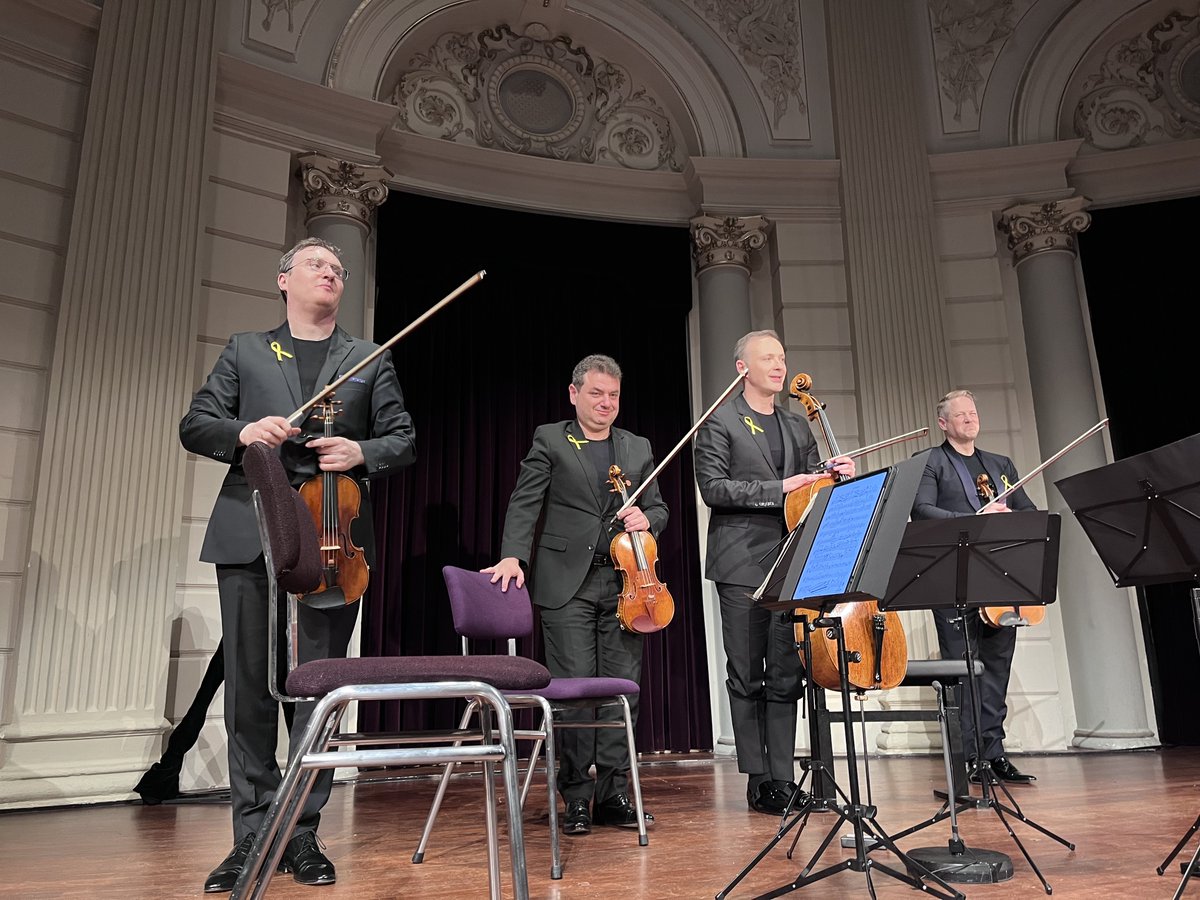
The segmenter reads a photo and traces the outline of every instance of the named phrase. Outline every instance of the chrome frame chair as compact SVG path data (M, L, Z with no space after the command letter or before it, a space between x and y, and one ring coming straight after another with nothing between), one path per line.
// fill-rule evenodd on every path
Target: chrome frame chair
M296 628L297 594L313 590L319 582L319 550L314 526L298 494L290 487L277 453L261 443L247 447L243 458L261 538L269 584L268 685L273 696L286 703L315 699L318 703L263 821L233 892L233 898L263 897L298 821L318 770L350 766L427 766L441 763L478 762L484 765L490 897L500 900L501 891L494 766L501 768L507 806L513 891L518 900L529 897L525 858L516 749L511 707L501 692L506 688L529 688L549 683L549 673L537 663L525 659L515 668L509 656L477 657L470 661L457 656L384 657L316 660L297 665ZM476 730L421 731L386 735L339 735L336 731L349 704L366 700L410 700L460 698L489 711ZM288 635L288 675L284 691L275 686L279 587L286 588Z
M648 841L631 710L626 694L640 691L638 683L625 679L593 678L552 678L547 686L529 691L505 691L504 695L512 708L533 708L541 711L541 728L516 731L516 738L535 741L521 786L520 803L524 805L543 747L546 762L551 848L551 879L560 879L563 873L558 822L554 731L563 728L621 728L625 730L630 759L629 778L638 820L638 843L647 847ZM507 640L509 656L516 659L516 639L531 634L533 627L532 605L527 590L511 584L507 593L491 583L488 575L447 565L442 571L451 599L455 629L461 636L463 656L470 659L471 640L496 639ZM456 762L446 764L421 840L413 856L413 863L422 862ZM623 713L620 721L557 722L554 714L570 708L598 709L619 706ZM488 615L472 613L472 602L464 597L470 583L494 595L488 598ZM458 725L466 730L476 712L482 712L479 703L469 703Z

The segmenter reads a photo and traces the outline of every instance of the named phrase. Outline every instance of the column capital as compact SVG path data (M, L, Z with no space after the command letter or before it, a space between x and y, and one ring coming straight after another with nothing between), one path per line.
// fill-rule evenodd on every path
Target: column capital
M1039 204L1018 204L1004 210L997 224L999 230L1008 235L1008 248L1013 253L1014 263L1019 264L1031 256L1046 252L1067 252L1073 255L1077 252L1075 235L1087 229L1091 222L1091 215L1085 211L1090 202L1084 197L1073 197Z
M743 217L700 215L690 220L690 231L698 274L712 267L725 265L738 267L749 270L752 253L764 247L772 223L765 217L760 215Z
M393 173L383 166L363 166L317 153L309 153L299 158L300 168L299 174L305 191L304 196L308 222L317 217L330 215L344 217L369 230L372 214L387 199L388 189L385 182Z

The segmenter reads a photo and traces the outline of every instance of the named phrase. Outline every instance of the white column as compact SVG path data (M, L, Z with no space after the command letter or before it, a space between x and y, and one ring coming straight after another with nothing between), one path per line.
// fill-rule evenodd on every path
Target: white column
M944 334L942 304L933 239L933 200L928 157L919 110L915 51L909 44L911 10L908 4L859 0L840 0L826 5L838 151L841 162L845 254L861 437L868 443L930 424L930 409L951 386L948 345ZM902 444L873 461L906 459L917 447Z
M0 734L0 805L25 805L127 795L141 770L158 752L176 591L176 565L185 454L178 444L177 425L192 390L204 148L210 120L215 2L162 3L155 0L108 0L103 7L74 204L36 490L10 718Z
M702 401L705 408L722 393L735 374L733 351L736 341L751 329L750 274L753 254L765 246L771 223L763 216L738 217L701 215L691 220L691 232L698 285ZM708 656L710 701L714 731L714 746L717 754L734 754L734 740L726 685L726 658L721 637L719 600L712 582L704 579L704 613L706 633L709 637Z
M322 238L339 247L343 266L350 271L350 277L344 288L338 315L339 324L353 335L370 339L371 335L365 334L366 287L369 282L366 270L366 245L374 212L387 199L388 189L384 181L393 174L384 167L364 166L312 152L300 158L300 175L305 189L306 225L309 236Z
M1134 635L1138 624L1131 611L1129 591L1115 588L1103 565L1053 483L1069 475L1103 466L1108 462L1101 438L1085 442L1046 470L1043 474L1049 511L1062 515L1058 585L1077 721L1073 745L1091 749L1126 749L1157 744L1148 726L1143 695L1142 668ZM1008 235L1017 273L1033 400L1041 454L1046 459L1097 422L1100 416L1076 276L1074 235L1091 224L1084 197L1053 202L1014 206L1004 211L998 226Z

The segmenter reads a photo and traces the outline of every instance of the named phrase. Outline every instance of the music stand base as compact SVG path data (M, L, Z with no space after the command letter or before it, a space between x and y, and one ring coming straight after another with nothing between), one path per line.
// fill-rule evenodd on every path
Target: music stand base
M1003 882L1013 878L1014 872L1011 858L1005 854L997 851L968 848L964 853L954 853L947 846L918 848L905 851L909 857L946 881L953 883L986 884Z

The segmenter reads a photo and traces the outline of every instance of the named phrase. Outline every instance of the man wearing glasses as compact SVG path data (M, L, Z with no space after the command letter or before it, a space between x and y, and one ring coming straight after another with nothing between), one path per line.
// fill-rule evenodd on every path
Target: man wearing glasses
M230 892L242 868L280 779L276 756L279 705L268 692L267 631L268 581L251 496L241 465L242 449L257 440L277 448L294 487L325 471L346 472L363 486L363 503L351 537L373 563L374 539L366 478L388 476L414 460L414 432L389 354L383 354L337 390L338 411L330 437L324 437L324 423L312 417L292 426L284 417L377 348L375 344L353 337L335 324L347 272L340 264L338 248L318 238L307 238L282 256L276 282L286 306L286 321L272 331L233 334L180 424L181 443L189 451L230 465L210 519L199 558L216 565L224 646L225 710L234 834L234 849L206 879L204 892ZM321 885L335 882L335 869L318 844L315 832L332 783L332 769L319 773L282 863L300 884ZM299 607L299 660L345 656L359 605L341 603L334 589L315 596L333 598L332 608ZM314 703L300 703L291 730L293 748L303 732Z

